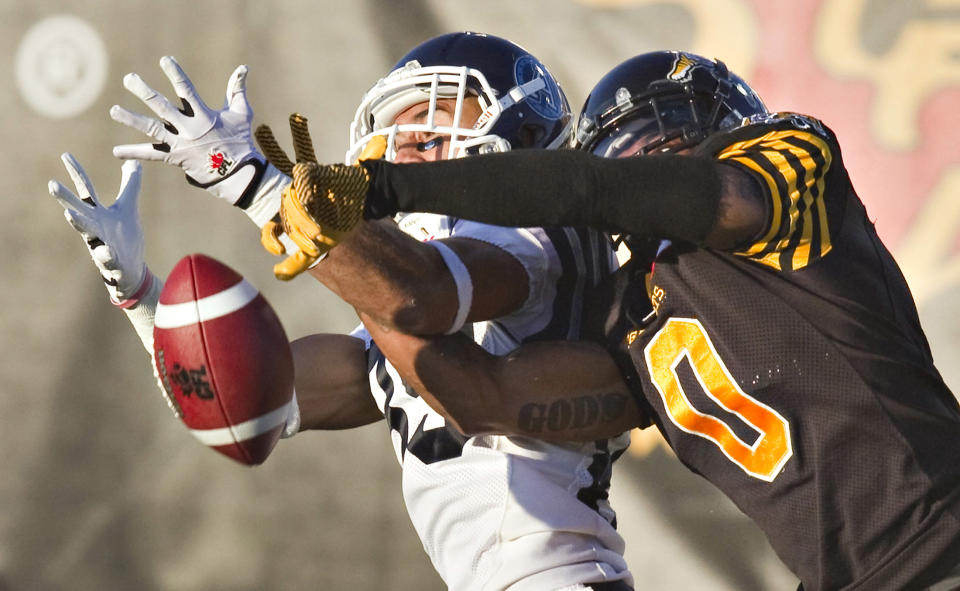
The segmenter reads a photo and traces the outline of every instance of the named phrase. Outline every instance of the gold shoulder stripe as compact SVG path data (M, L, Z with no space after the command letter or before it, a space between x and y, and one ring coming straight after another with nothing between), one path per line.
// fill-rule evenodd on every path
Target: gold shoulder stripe
M719 159L733 161L755 173L766 185L770 194L772 214L770 226L762 238L739 253L779 270L785 266L791 269L803 268L812 262L811 252L818 258L828 253L831 245L826 213L822 200L824 192L824 178L832 163L831 149L823 139L806 131L788 130L770 132L756 138L731 144L718 155ZM794 139L813 147L808 149L789 140ZM804 172L802 178L794 167L798 162ZM814 251L810 248L815 240L819 248ZM784 261L783 254L789 255Z

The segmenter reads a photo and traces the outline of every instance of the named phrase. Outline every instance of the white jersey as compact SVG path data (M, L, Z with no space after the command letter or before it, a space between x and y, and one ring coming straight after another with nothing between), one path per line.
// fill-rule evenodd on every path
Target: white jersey
M450 426L404 383L361 326L353 334L367 341L371 391L385 416L402 470L403 497L413 524L433 565L451 590L482 590L541 591L585 583L632 579L623 557L624 541L615 528L615 516L607 501L612 464L629 442L629 433L609 441L556 445L525 438L497 436L465 437ZM451 236L473 238L499 246L517 258L527 270L530 284L529 299L520 309L505 317L472 325L475 338L488 352L504 355L523 341L535 339L573 339L579 336L584 295L618 264L604 235L588 230L498 227L429 214L411 214L399 220L407 234L426 240Z

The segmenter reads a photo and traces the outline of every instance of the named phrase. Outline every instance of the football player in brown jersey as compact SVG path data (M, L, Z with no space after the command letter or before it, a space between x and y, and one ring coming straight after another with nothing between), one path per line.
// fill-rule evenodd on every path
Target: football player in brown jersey
M812 116L769 112L748 85L720 62L687 53L662 51L632 57L606 74L589 95L577 125L575 150L515 152L413 167L373 161L362 164L364 215L373 218L398 211L428 211L505 225L584 225L624 236L634 255L597 307L599 343L535 343L504 357L487 356L460 337L422 339L415 355L411 336L372 327L375 339L400 370L430 378L416 389L468 433L495 431L560 439L605 437L629 425L656 424L681 461L716 485L764 530L774 549L807 590L954 588L960 562L960 407L936 369L908 285L854 191L835 134Z

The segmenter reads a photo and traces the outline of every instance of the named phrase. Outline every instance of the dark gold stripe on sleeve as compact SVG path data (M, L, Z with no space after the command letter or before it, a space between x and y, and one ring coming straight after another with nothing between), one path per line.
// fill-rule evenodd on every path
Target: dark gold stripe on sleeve
M739 165L761 180L770 199L771 209L770 227L758 241L736 253L780 270L799 270L828 253L831 247L824 196L824 178L832 162L830 147L820 137L801 130L771 131L762 136L733 144L719 154L717 158Z

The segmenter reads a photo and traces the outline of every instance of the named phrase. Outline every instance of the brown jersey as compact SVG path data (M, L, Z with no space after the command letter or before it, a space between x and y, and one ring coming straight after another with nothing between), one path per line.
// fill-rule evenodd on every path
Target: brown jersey
M773 547L808 589L916 589L960 563L960 408L935 368L911 295L899 268L878 237L850 183L835 135L814 118L794 114L763 115L738 128L712 135L690 156L662 155L609 159L571 150L527 150L410 166L382 164L370 168L375 179L366 201L389 210L430 211L498 224L586 226L627 235L643 248L651 237L675 239L656 258L649 287L645 286L643 256L622 270L593 318L605 329L606 342L649 417L656 422L682 462L718 486L765 531ZM769 215L764 231L733 253L695 247L715 222L719 174L705 163L713 158L748 172L765 191Z
M779 113L709 139L698 151L748 171L765 189L770 213L767 227L754 241L731 253L679 244L667 245L657 257L646 292L626 292L649 298L655 311L620 336L620 349L632 358L643 401L680 460L724 491L766 534L781 559L801 578L805 589L915 589L960 562L960 408L935 368L906 281L876 233L850 183L834 134L813 118ZM642 309L646 302L633 302L633 308Z

